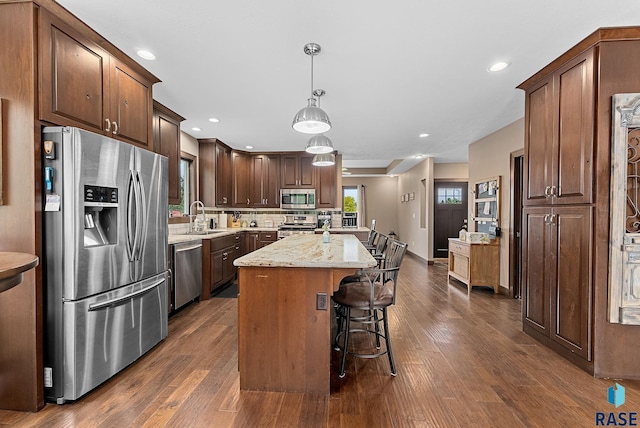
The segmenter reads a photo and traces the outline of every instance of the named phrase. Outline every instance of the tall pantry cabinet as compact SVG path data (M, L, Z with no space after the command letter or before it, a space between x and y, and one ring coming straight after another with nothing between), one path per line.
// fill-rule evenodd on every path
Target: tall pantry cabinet
M0 6L0 97L2 116L0 123L0 141L2 145L3 198L0 207L0 251L13 251L34 254L40 257L40 266L25 273L21 284L0 295L0 368L0 408L24 411L36 411L44 406L43 329L46 322L43 318L42 237L42 213L43 201L41 153L41 127L49 125L75 126L114 137L153 150L152 115L152 85L159 80L87 26L53 0L24 1L2 0Z
M631 327L607 322L607 312L610 158L611 146L611 96L616 93L640 91L640 27L599 29L519 86L525 93L525 148L523 234L523 330L577 365L599 377L625 377L640 378L640 368L634 356L640 351L640 327Z

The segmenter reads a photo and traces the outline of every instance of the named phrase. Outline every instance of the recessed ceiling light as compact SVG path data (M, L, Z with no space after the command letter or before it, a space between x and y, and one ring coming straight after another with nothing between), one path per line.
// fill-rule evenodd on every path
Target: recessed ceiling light
M148 60L154 60L156 59L155 55L151 52L143 49L141 49L137 51L137 55L142 58Z
M250 150L254 148L254 146L250 145L245 146L245 148L249 150Z
M416 159L420 159L424 157L425 156L421 154L417 154L413 156Z
M217 123L220 121L218 118L212 117L208 119L210 122Z
M488 68L488 71L492 72L496 72L501 71L505 69L510 66L510 63L508 62L498 62L496 63L495 63Z
M201 128L195 127L190 128L194 131L198 132L201 131Z
M421 133L423 134L419 134L420 139L421 138L425 138L429 136L431 134L427 133Z

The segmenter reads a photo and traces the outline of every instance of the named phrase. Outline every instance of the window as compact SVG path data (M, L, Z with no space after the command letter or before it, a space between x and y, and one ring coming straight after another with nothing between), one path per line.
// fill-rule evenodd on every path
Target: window
M462 204L462 189L458 187L459 188L438 188L437 193L437 204Z
M343 186L343 212L349 212L356 213L358 210L358 197L357 186Z
M191 203L195 200L195 190L196 182L195 177L196 173L195 162L194 164L196 158L189 154L182 151L179 169L180 179L179 183L180 189L180 203L175 205L169 205L170 217L178 217L181 215L188 215L188 211Z

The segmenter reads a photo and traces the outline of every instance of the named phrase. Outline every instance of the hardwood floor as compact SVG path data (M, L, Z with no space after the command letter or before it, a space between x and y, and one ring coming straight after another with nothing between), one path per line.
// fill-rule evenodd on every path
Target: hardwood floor
M237 299L217 298L191 305L170 319L168 338L133 365L79 401L61 406L50 404L36 414L0 411L0 426L93 427L148 426L153 427L396 427L423 426L460 427L568 427L595 426L595 412L634 412L640 410L640 381L619 381L626 389L626 403L617 409L607 402L607 389L615 383L611 380L595 379L521 332L520 303L487 289L474 289L469 299L462 283L447 284L446 266L441 262L431 266L411 257L406 257L400 274L397 304L389 310L392 336L398 375L391 378L386 357L373 360L350 359L344 380L337 377L338 355L332 355L331 396L288 393L239 391L239 376L237 370Z

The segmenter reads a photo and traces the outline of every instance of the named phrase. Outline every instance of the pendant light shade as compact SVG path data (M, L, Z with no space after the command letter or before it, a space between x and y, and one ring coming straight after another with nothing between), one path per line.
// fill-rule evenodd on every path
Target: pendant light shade
M308 142L305 151L309 153L317 154L326 153L330 153L334 151L333 144L329 138L322 134L319 134L312 137Z
M294 130L302 133L311 134L316 134L328 131L331 127L330 121L325 111L316 106L316 98L308 98L308 106L301 109L294 118L292 126Z
M333 153L320 153L322 154L317 154L313 157L312 162L313 165L322 167L323 166L331 166L335 164L335 154Z
M321 49L320 45L313 43L309 43L304 46L304 52L311 57L311 95L308 99L308 106L301 109L294 118L292 124L293 129L299 132L309 134L317 134L325 132L331 129L331 123L326 112L316 105L316 100L313 87L313 57L319 53Z

